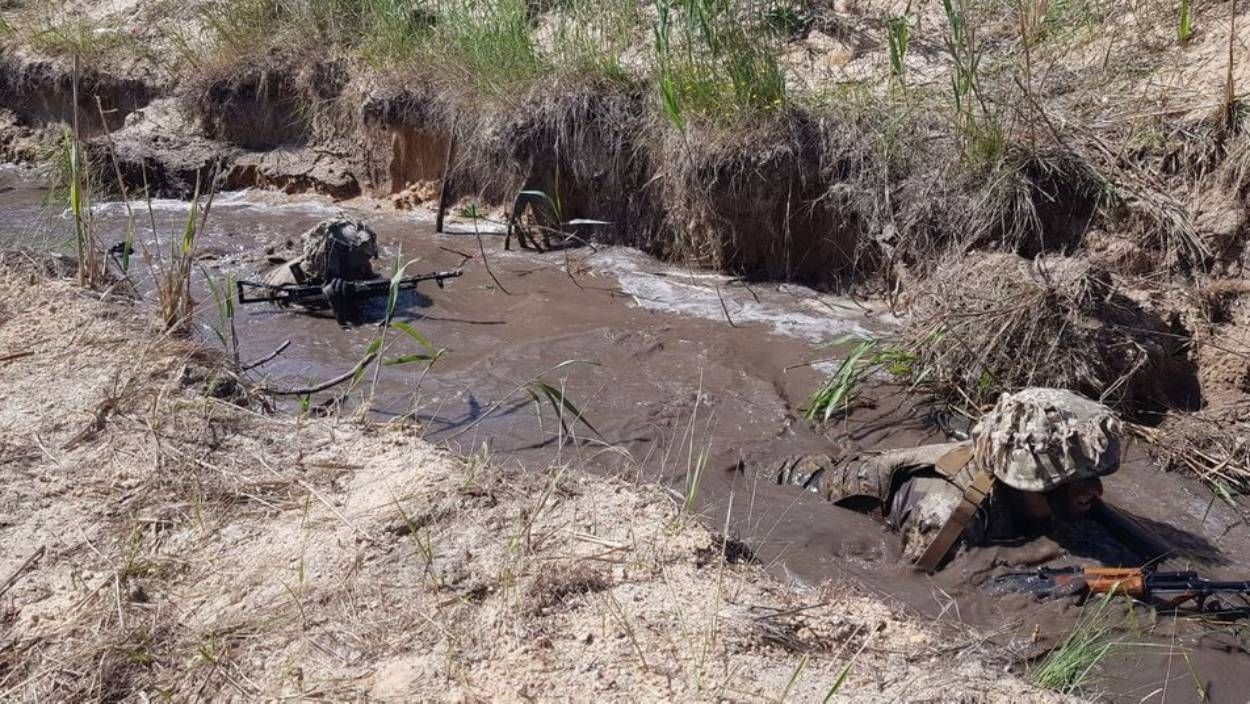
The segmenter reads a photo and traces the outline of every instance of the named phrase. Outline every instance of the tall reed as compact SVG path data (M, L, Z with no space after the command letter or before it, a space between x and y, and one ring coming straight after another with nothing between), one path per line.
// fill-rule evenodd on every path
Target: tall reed
M75 56L72 78L72 96L73 104L72 131L65 132L62 139L62 152L66 171L67 205L74 224L77 265L77 282L82 286L95 287L103 283L107 276L107 260L99 244L96 228L91 206L93 194L93 178L83 159L83 148L79 104L79 91L81 67L80 59Z
M981 88L980 73L984 53L977 39L974 25L970 22L964 7L964 0L942 0L947 27L944 43L953 65L950 79L955 129L962 143L965 159L975 164L994 164L1000 160L1006 149L1006 135L997 110L986 100Z
M778 111L785 106L787 97L785 73L779 61L775 37L771 37L754 5L733 0L659 0L653 34L657 84L662 108L669 120L680 129L685 127L687 113L715 122L729 122Z
M160 316L167 330L181 332L189 330L192 323L195 307L192 284L192 273L197 256L196 243L198 234L203 231L211 208L212 198L211 194L201 209L201 177L197 175L196 187L180 235L168 238L166 253L160 255L161 246L153 218L153 234L158 254L151 267L155 284ZM147 202L150 215L153 211L153 206L149 196Z

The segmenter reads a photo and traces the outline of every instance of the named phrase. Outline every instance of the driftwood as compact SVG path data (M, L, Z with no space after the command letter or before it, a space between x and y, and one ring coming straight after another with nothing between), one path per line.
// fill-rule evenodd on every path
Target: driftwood
M241 366L240 371L248 371L267 363L277 357L291 345L292 341L288 339L272 352L257 360Z
M352 369L339 376L327 381L313 386L291 389L277 389L265 387L261 389L264 393L279 396L304 396L330 389L350 379L364 370L378 355L375 351L367 355Z

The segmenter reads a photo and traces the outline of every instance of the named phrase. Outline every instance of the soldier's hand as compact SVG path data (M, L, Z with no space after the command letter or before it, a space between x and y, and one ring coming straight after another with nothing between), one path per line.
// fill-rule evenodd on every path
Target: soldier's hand
M354 314L354 302L351 289L348 282L340 278L333 278L322 287L322 291L330 305L338 324L345 327L349 325Z

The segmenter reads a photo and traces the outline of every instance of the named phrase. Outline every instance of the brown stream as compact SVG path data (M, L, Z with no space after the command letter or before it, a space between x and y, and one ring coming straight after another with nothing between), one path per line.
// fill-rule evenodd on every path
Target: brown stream
M1021 672L1093 610L1067 601L1036 603L1024 596L987 597L974 586L1005 564L1136 563L1140 558L1090 526L1016 547L973 550L930 579L897 562L897 542L870 519L826 504L810 494L774 484L753 466L803 451L895 447L945 439L923 400L883 386L870 392L874 402L824 429L808 425L798 409L832 366L848 347L820 345L848 333L888 334L896 323L886 310L789 285L755 284L665 265L631 250L612 248L549 253L505 252L496 233L481 236L498 286L483 266L472 222L452 222L456 234L436 235L429 216L376 210L365 204L347 213L367 220L379 235L388 274L397 259L413 260L409 273L464 266L466 275L440 290L429 283L401 298L396 319L409 322L446 354L425 373L423 362L381 368L371 408L379 419L417 419L430 440L533 470L565 465L669 486L680 497L706 453L695 505L717 529L724 527L774 574L809 587L829 580L871 593L944 626L950 659L979 644L957 625L970 625L1015 658ZM1119 599L1104 610L1123 640L1091 687L1093 693L1122 702L1197 702L1199 684L1213 702L1250 702L1250 623L1215 623L1157 615ZM1189 564L1216 577L1250 579L1250 532L1240 510L1225 506L1189 478L1161 473L1138 448L1107 484L1107 498L1147 523L1182 552L1168 567ZM253 373L275 387L294 387L336 376L354 366L380 331L375 324L340 330L333 319L260 305L240 308L236 322L242 360L258 359L289 338L290 349ZM206 271L248 278L266 266L265 254L341 208L315 200L246 192L221 196L214 204L207 233L200 241ZM62 214L41 206L42 191L23 175L0 171L0 247L16 242L62 247L70 225ZM540 378L580 408L593 428L566 417L568 435L547 400L537 405L523 386ZM157 228L164 238L180 231L186 204L162 201L154 205ZM125 210L117 203L96 208L97 223L108 240L121 240ZM383 358L422 352L415 342L392 329ZM356 404L373 388L372 369L353 393ZM216 315L207 304L200 317L207 340ZM314 396L316 406L346 387ZM731 471L741 457L749 471Z

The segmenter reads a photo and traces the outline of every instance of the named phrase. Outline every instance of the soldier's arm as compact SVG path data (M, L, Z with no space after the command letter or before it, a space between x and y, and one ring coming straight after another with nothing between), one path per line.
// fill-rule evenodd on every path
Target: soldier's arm
M904 556L909 561L914 562L919 559L962 501L962 493L954 484L937 477L922 476L909 479L891 497L888 522L900 535ZM965 527L959 539L951 549L951 553L957 551L960 545L981 545L985 539L984 522L977 517Z

